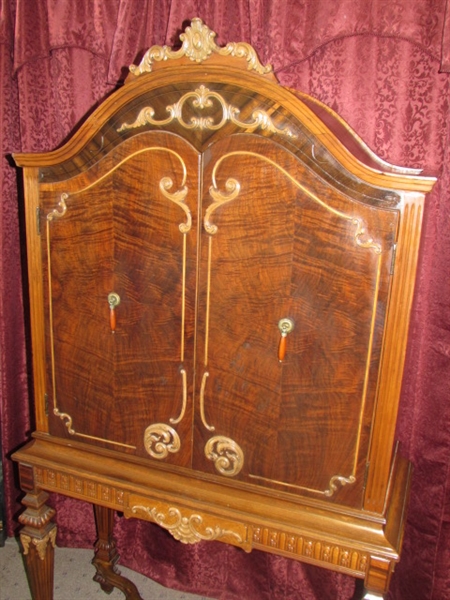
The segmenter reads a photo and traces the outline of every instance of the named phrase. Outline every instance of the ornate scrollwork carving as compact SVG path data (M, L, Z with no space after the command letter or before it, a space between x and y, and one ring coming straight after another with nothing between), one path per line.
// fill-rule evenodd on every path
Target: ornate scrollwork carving
M356 479L353 475L347 477L336 475L331 478L329 484L329 488L323 492L325 496L330 497L336 492L338 488L338 484L342 486L355 483Z
M56 218L60 218L64 216L66 214L67 210L66 200L67 200L69 196L70 195L66 193L62 193L59 201L58 204L59 209L56 208L47 214L47 221L51 221Z
M133 123L124 123L118 130L119 132L148 125L164 126L175 120L186 129L219 130L229 121L235 125L251 133L257 129L290 137L296 137L289 128L277 128L268 113L261 109L254 110L251 116L251 120L243 121L239 119L240 109L226 102L220 94L212 91L202 85L194 91L186 93L175 103L166 107L169 116L164 119L155 119L155 110L151 107L142 108ZM188 100L192 100L192 106L200 111L212 107L215 100L222 108L221 117L216 121L212 116L192 116L188 122L183 119L183 108Z
M177 453L181 447L180 439L177 432L173 428L166 424L162 423L157 423L150 426L145 430L144 437L144 445L147 452L154 458L161 460L166 458L169 453Z
M200 18L194 18L190 25L180 37L182 44L181 48L175 52L169 46L152 46L145 54L139 66L131 65L129 68L132 73L137 76L147 72L151 72L155 61L158 62L188 57L192 62L200 63L206 60L214 53L224 56L230 56L238 58L244 58L247 62L249 70L253 70L261 74L271 73L272 69L272 65L262 66L258 58L256 52L250 44L243 42L235 43L230 43L223 47L219 47L215 42L216 33L209 29Z
M210 204L205 212L204 219L204 228L209 234L214 235L218 230L217 225L211 223L210 220L212 213L220 206L232 201L239 195L241 187L239 182L236 179L228 178L225 185L226 192L221 192L217 187L215 179L212 186L210 186L209 191L210 194L213 199L213 203Z
M206 457L213 462L216 469L220 474L231 477L237 475L242 469L244 462L244 455L242 450L236 442L229 438L222 436L216 436L209 439L205 446L204 452Z
M205 526L201 515L195 513L185 516L177 507L171 507L165 512L155 506L152 508L141 505L136 505L132 507L132 513L137 514L144 512L156 523L168 531L176 539L186 544L194 544L203 541L210 541L218 539L225 536L232 536L240 544L244 543L242 536L236 532L223 528L218 525L212 526Z
M190 231L192 224L192 216L189 207L184 202L188 192L188 188L185 186L173 193L169 191L173 186L173 180L169 177L164 177L160 180L159 189L165 197L179 206L186 213L186 223L182 223L179 225L179 229L182 233L186 233Z
M359 219L356 218L351 221L357 226L357 230L354 235L356 244L361 247L366 248L372 248L375 254L381 254L382 250L381 245L373 241L373 237L364 238L367 234L366 230Z
M290 181L310 198L329 212L353 224L356 228L354 235L354 242L360 247L370 249L377 255L382 255L382 246L370 237L364 238L368 235L361 219L345 213L331 206L324 200L320 198L300 182L295 179L289 172L276 162L261 154L253 152L239 150L222 155L215 165L212 174L212 180L213 184L209 190L211 196L213 197L214 201L208 208L205 214L204 223L205 230L209 233L213 234L217 232L217 226L211 224L209 220L212 213L217 207L236 198L240 190L240 185L235 179L229 178L226 183L227 194L219 191L216 180L218 171L223 161L232 156L250 156L263 161L273 166L285 176Z
M54 415L60 418L64 423L70 435L76 435L76 431L72 428L73 423L73 419L72 418L69 414L61 412L59 410L56 406L53 410Z

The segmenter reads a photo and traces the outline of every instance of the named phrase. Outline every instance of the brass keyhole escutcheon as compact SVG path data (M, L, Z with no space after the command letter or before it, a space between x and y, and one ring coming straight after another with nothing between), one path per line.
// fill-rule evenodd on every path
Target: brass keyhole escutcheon
M286 354L286 345L287 347L286 339L287 335L294 329L294 321L291 319L286 317L279 320L278 325L279 330L281 334L278 349L278 358L279 362L283 362Z
M282 336L284 337L291 332L294 328L294 322L292 319L288 318L281 318L278 323L278 327L280 331Z
M121 300L119 295L114 292L109 293L107 298L110 309L110 323L111 333L115 333L117 322L116 313L115 308L119 305Z
M112 292L108 294L108 302L111 309L113 309L119 305L121 300L119 295L117 293L113 292Z

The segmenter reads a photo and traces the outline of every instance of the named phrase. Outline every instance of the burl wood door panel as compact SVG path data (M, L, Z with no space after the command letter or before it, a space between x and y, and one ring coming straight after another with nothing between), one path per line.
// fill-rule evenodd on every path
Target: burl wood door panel
M213 145L205 156L202 244L201 248L197 406L195 467L203 470L292 493L307 494L360 507L366 459L370 440L370 423L374 408L378 367L389 288L389 276L396 225L396 212L376 209L345 197L320 180L290 153L268 140L241 134ZM283 317L291 320L295 328L285 336L286 355L279 361L280 330L278 324Z
M195 289L195 259L197 231L198 154L190 145L177 136L154 132L139 135L121 144L92 168L69 180L43 187L43 252L48 294L46 302L48 365L47 371L52 433L146 456L159 451L153 446L159 435L173 436L171 448L177 447L178 452L170 452L166 460L190 465L191 428L187 398L192 386L192 369L194 317L194 295L188 296L185 289ZM110 293L118 294L121 303L111 308L108 298ZM150 427L157 425L163 433L154 436Z

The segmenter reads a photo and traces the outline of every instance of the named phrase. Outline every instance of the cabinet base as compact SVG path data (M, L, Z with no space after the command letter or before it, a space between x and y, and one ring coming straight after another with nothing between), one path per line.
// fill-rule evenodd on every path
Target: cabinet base
M237 546L248 552L255 548L354 576L364 581L364 600L379 600L387 592L394 567L399 559L410 478L410 464L400 457L396 457L385 514L381 515L310 500L301 501L275 495L262 495L260 490L233 488L233 495L222 483L198 479L198 475L164 470L104 451L93 452L92 447L84 448L82 444L69 446L62 440L37 435L35 440L13 456L18 463L22 489L29 495L33 489L34 495L20 521L25 525L23 535L29 535L29 505L40 503L42 525L35 537L44 540L51 516L44 507L45 492L56 492L95 504L98 535L93 563L97 570L95 579L107 593L114 587L121 589L129 600L142 600L132 583L121 576L116 567L118 556L112 534L114 511L122 512L125 516L155 522L181 541L190 544L205 540L217 540ZM50 571L44 578L51 579Z

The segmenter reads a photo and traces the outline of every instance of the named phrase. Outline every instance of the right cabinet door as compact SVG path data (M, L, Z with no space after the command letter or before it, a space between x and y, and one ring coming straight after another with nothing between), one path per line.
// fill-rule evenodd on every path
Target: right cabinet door
M361 506L385 317L388 303L392 255L398 213L365 204L333 189L287 150L264 138L242 134L218 142L205 153L203 188L203 219L199 276L199 332L197 348L197 368L194 467L269 488L336 501L355 507ZM292 328L286 332L283 322Z

